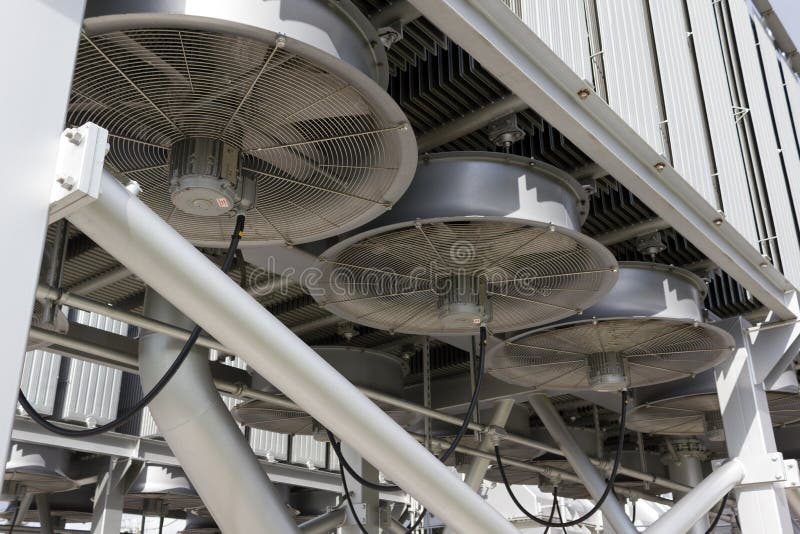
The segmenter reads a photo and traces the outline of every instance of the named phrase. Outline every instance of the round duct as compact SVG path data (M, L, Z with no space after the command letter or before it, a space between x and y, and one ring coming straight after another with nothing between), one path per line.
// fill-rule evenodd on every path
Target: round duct
M186 520L186 524L184 529L178 534L221 534L221 531L212 518L192 514L188 514Z
M404 377L406 373L404 363L400 359L388 354L369 349L345 346L326 346L313 348L322 358L355 385L397 397L402 399L403 393ZM233 407L232 413L239 423L255 428L286 434L319 435L321 440L328 440L311 416L301 411L292 411L263 400L252 400ZM385 405L384 410L399 423L406 423L413 417L410 413Z
M724 441L724 432L713 372L709 371L693 379L681 381L665 387L646 388L636 392L636 406L631 408L627 416L627 428L638 432L662 435L703 435L711 441ZM768 404L773 426L780 426L800 419L800 398L796 391L767 391Z
M167 515L171 511L180 510L185 511L198 509L204 507L203 502L182 469L178 467L153 465L147 465L138 476L125 498L125 509L138 511L144 515L159 516Z
M53 493L74 490L80 485L68 477L66 473L69 472L70 456L69 451L40 445L25 443L13 443L6 466L4 478L6 491L14 486L22 488L27 492L34 493Z
M314 0L227 0L223 2L187 2L183 0L91 0L87 6L66 122L73 127L91 121L109 130L110 149L105 163L122 180L136 180L142 187L140 198L189 240L202 246L226 245L234 226L236 211L246 211L247 221L242 244L301 243L336 235L367 222L390 208L409 185L416 162L416 142L403 113L383 88L388 81L386 52L375 30L349 0L330 2Z
M320 259L321 275L315 285L314 297L330 311L349 320L375 328L413 334L474 333L483 321L494 332L515 330L567 317L591 305L609 290L616 279L617 262L606 248L579 232L588 205L586 194L574 179L554 167L521 157L481 152L464 152L427 156L419 166L412 185L393 209L368 225L367 229L342 241L325 252Z
M618 283L602 300L586 311L580 319L572 318L555 325L514 336L490 351L487 362L489 372L499 379L521 386L554 389L612 391L671 381L696 375L718 363L729 355L734 345L732 337L721 329L702 322L702 304L706 288L699 278L684 270L650 263L627 262L620 264Z

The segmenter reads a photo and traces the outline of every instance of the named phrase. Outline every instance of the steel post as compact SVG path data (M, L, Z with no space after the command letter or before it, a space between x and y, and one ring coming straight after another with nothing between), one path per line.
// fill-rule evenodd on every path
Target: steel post
M517 530L478 495L462 484L455 483L448 469L356 388L173 229L108 173L104 172L98 198L67 217L73 224L222 343L248 362L252 367L327 428L350 443L360 454L408 492L413 494L446 523L465 533L513 533Z
M67 0L55 2L48 0L30 0L6 4L0 22L0 43L5 51L0 57L0 69L7 83L0 84L4 127L0 133L5 194L12 200L3 211L3 223L0 227L0 241L14 256L4 261L0 292L3 296L3 319L0 323L0 337L2 341L3 371L0 375L0 460L0 479L2 481L10 448L9 443L34 300L33 295L38 279L46 229L50 194L56 165L59 136L63 128L85 0ZM32 28L46 28L47 39L43 39L41 32Z
M688 454L684 452L677 452L677 457L670 460L668 464L669 476L676 481L694 487L698 485L703 479L701 459L697 454ZM710 525L707 516L703 515L687 532L690 534L704 534ZM679 496L675 496L679 499L685 498L686 494Z
M286 533L298 531L294 521L289 517L285 504L261 468L253 452L214 387L208 362L208 351L198 347L194 349L170 382L150 404L149 409L159 428L218 525L226 532L263 532ZM143 389L148 391L163 375L183 346L183 342L160 333L146 333L140 341L139 352L140 375ZM145 313L152 318L184 328L193 328L192 321L149 287L145 295Z
M748 323L737 317L716 323L730 332L736 341L737 348L729 359L715 368L716 383L729 457L738 457L744 460L764 458L777 450L765 391L756 374L750 343L745 334ZM779 534L792 532L791 518L785 492L780 484L767 480L760 483L751 483L738 488L736 492L739 517L743 531L749 533Z
M361 530L356 523L357 519L369 534L378 534L380 522L380 504L378 491L362 486L345 471L348 487L358 518L349 517L340 529L340 534L360 534ZM368 480L378 481L378 470L363 459L351 446L343 442L341 446L342 454L350 466L361 476Z
M530 403L555 442L559 444L565 457L575 472L583 482L593 499L598 500L606 487L606 483L576 442L548 397L543 394L534 394L529 397ZM604 519L607 519L617 533L624 534L631 534L637 531L626 514L623 508L617 500L611 496L606 499L601 507Z
M49 494L37 494L35 497L37 512L39 518L41 534L54 534L49 498Z
M743 463L737 459L733 459L724 464L705 479L647 529L647 534L670 534L688 532L711 508L720 503L722 499L731 489L742 481L745 471ZM751 532L745 528L744 532Z
M106 468L100 475L96 486L93 503L94 507L91 530L91 534L118 534L121 530L124 499L127 489L124 481L129 465L124 459L109 458L106 462Z

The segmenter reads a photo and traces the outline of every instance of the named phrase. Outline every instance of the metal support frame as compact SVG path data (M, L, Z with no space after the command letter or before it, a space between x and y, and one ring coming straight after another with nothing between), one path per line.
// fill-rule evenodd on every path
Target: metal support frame
M647 534L673 534L679 532L688 532L695 523L699 520L734 487L741 482L745 475L745 466L737 458L727 462L701 482L695 489L679 501L669 510L647 529ZM766 531L744 529L744 532L768 532Z
M781 454L775 454L776 445L765 391L757 376L750 344L745 334L748 323L740 318L721 321L716 324L729 332L736 339L737 348L729 360L715 368L717 388L729 456L745 463L747 475L742 486L736 489L739 518L743 532L771 534L792 532L791 520L785 492L781 484L780 471L773 478L771 466L777 466L785 474Z
M764 264L761 254L730 224L672 167L612 109L518 17L500 1L468 0L410 0L424 15L456 42L518 96L643 201L678 232L692 237L692 243L711 260L740 283L781 319L792 319L798 316L795 288L776 268Z
M343 525L347 518L347 512L346 508L342 506L324 514L307 521L298 526L299 531L303 534L328 534Z
M105 461L105 469L100 475L96 487L93 501L94 509L92 521L91 534L118 534L121 530L124 500L126 494L133 477L129 476L129 471L134 464L130 459L116 458L111 457Z
M94 241L213 336L245 360L260 374L331 431L347 440L362 456L426 505L433 513L461 532L516 532L499 513L463 484L455 483L447 468L358 390L179 234L107 172L92 165L91 176L79 176L75 189L86 195L65 207L62 199L56 210ZM92 130L92 124L81 128Z
M282 499L260 467L252 450L213 385L208 359L208 351L196 346L171 381L149 405L150 411L164 437L216 522L224 532L249 532L253 531L281 533L297 532L297 528ZM146 333L139 343L139 359L142 388L147 392L163 375L185 343L165 335L157 333ZM183 328L192 328L192 322L164 298L148 287L145 296L145 313L152 318Z
M529 397L530 403L555 442L560 444L565 457L594 500L598 500L606 487L606 483L577 443L547 396L543 394L534 394ZM603 502L601 509L604 519L608 521L618 534L630 534L638 532L626 514L624 509L616 499L611 496Z
M701 460L697 454L691 454L684 452L679 452L667 463L670 477L675 481L695 487L701 483L703 479ZM687 534L705 534L709 526L709 522L706 515L702 515L698 522L693 525L687 530ZM675 496L679 499L685 498L685 494L681 496Z
M3 371L0 375L0 458L5 459L9 453L9 443L33 304L33 291L37 283L47 222L48 203L58 151L58 135L63 127L85 0L66 0L58 2L47 0L30 0L6 5L0 21L0 42L5 51L0 58L0 69L8 83L0 84L0 99L2 103L4 127L0 133L7 199L14 199L3 210L4 224L0 225L0 240L9 251L13 251L13 261L5 261L0 289L6 311L0 324L0 337L2 341ZM31 28L47 28L47 39L42 39L41 33ZM5 461L0 463L0 481L4 476ZM13 50L24 50L24 53L9 53Z
M361 530L355 522L357 519L370 534L378 534L380 523L380 505L378 491L362 486L345 471L348 487L358 518L348 517L345 523L340 528L340 534L360 534ZM358 474L368 480L378 481L378 470L366 461L348 444L343 442L341 449L345 459Z
M47 494L37 494L35 498L37 512L40 524L40 528L41 534L54 534L53 527L53 522L51 514L49 495Z

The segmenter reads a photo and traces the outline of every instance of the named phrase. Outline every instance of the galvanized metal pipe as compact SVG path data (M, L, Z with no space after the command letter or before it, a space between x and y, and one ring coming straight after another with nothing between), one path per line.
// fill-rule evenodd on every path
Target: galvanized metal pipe
M700 459L695 455L678 453L676 458L669 462L668 467L670 476L675 480L696 487L703 479L702 465ZM687 534L704 534L710 525L707 517L703 516L688 530ZM687 498L688 494L676 495L677 500Z
M669 223L659 218L655 218L594 236L595 239L604 245L609 246L661 230L666 229L670 227Z
M599 500L606 487L606 483L577 443L548 397L543 394L534 394L529 396L529 401L537 414L555 442L560 444L565 457L581 480L594 500ZM610 498L606 498L601 506L604 518L608 520L618 534L633 534L638 532L631 522L620 503L611 495Z
M164 437L216 522L226 532L259 532L282 533L297 532L297 528L282 499L265 474L253 452L213 385L208 363L208 351L196 346L169 383L149 405L151 413ZM158 333L146 333L139 342L139 363L142 386L145 391L153 387L172 363L174 355L181 350L183 342L167 335ZM149 316L184 328L192 327L192 321L149 287L145 297L145 313Z
M418 136L417 140L419 153L424 153L460 138L486 126L494 120L508 114L525 110L529 107L516 95L510 94L465 115L442 125Z
M648 534L672 534L678 532L687 532L696 523L707 514L712 507L720 502L722 498L742 480L745 474L744 465L738 459L734 458L724 464L705 479L647 529Z
M309 520L299 525L298 530L304 534L327 534L339 528L344 523L347 518L347 511L345 507L341 507Z
M69 216L69 220L89 237L240 357L322 424L349 441L359 453L404 489L414 495L446 523L465 533L513 533L517 530L478 495L462 484L454 482L449 470L347 380L149 208L127 190L108 172L104 172L99 198Z
M475 457L469 468L465 477L465 483L471 488L477 492L485 476L486 471L490 465L490 461L483 458ZM495 403L494 411L488 424L490 429L504 427L509 417L515 403L513 399L501 399ZM484 452L489 452L493 450L494 444L494 438L491 432L485 432L478 449Z

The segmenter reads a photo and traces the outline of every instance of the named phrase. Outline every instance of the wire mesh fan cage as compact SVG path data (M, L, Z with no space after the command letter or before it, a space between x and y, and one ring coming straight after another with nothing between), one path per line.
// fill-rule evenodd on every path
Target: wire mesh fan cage
M626 425L628 429L649 434L679 436L702 436L713 442L722 442L725 438L720 403L713 374L710 370L692 379L685 380L672 384L668 388L655 386L636 392L635 403L629 410ZM794 371L790 371L792 384L783 383L781 388L767 392L767 402L769 413L773 426L780 427L800 422L800 396Z
M404 378L408 367L400 358L379 351L348 346L323 346L313 348L320 356L353 384L402 399L403 393ZM303 411L288 410L282 405L265 400L252 400L237 405L231 410L237 422L250 427L284 434L301 435L313 435L322 441L327 441L327 436L324 430L310 415ZM414 419L415 415L386 404L378 402L387 414L400 424L405 424ZM275 389L275 394L281 394Z
M327 310L356 323L389 331L416 334L474 333L482 322L495 332L515 330L561 319L593 304L610 289L616 279L617 262L607 248L578 232L589 202L584 191L572 177L549 165L516 156L478 152L457 152L425 157L420 164L411 187L393 209L323 253L319 265L322 274L314 284L314 296Z
M612 291L580 317L571 318L551 326L515 335L490 351L487 365L491 374L507 382L528 387L571 390L616 391L691 377L715 365L730 355L734 345L734 339L724 330L703 322L702 303L706 288L701 280L687 271L662 265L624 261L620 265L619 280Z
M110 131L110 148L105 164L121 181L136 180L142 187L140 198L191 242L207 246L222 246L230 236L237 210L246 211L247 223L242 244L301 243L340 234L384 213L402 194L410 182L416 162L416 142L403 114L384 89L387 77L385 52L374 28L348 0L332 3L313 0L237 0L214 2L90 0L80 41L67 118L72 127L91 121Z

